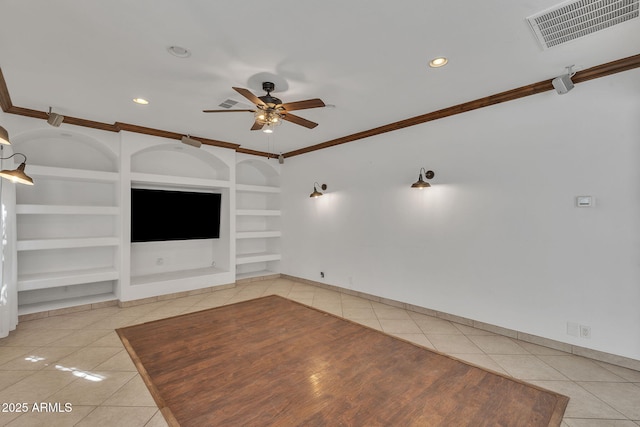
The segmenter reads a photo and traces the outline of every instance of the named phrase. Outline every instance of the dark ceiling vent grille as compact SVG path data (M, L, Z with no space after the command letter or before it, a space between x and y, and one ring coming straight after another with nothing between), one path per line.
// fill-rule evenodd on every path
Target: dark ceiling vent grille
M561 4L556 7L532 16L527 19L536 37L543 49L548 49L635 18L639 16L639 0L580 0Z
M228 99L219 104L220 107L229 109L233 107L237 104L238 104L238 101L235 101L231 99Z

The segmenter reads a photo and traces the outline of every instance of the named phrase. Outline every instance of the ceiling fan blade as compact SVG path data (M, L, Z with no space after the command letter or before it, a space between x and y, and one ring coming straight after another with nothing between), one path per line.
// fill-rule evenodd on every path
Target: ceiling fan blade
M316 123L295 115L287 113L288 114L282 114L281 117L284 120L303 126L307 128L312 129L319 125Z
M281 107L285 109L286 111L290 111L306 109L322 107L326 107L324 103L320 98L311 99L302 101L293 102L281 104L280 108Z
M208 113L229 112L255 112L255 110L244 109L240 109L230 110L224 109L222 110L203 110L203 112Z
M262 129L263 125L256 120L250 130L258 130Z
M254 104L258 106L263 105L267 105L255 95L247 89L235 87L231 87L235 90L240 94L249 100Z

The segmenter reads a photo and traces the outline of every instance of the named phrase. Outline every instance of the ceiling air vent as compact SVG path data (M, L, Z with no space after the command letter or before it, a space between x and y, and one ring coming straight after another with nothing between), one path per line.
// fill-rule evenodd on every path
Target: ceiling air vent
M232 100L233 99L228 99L219 104L220 107L229 109L238 104L238 101Z
M581 0L563 3L553 8L527 18L530 26L543 49L548 49L592 33L602 30L631 19L638 18L639 14L639 0Z

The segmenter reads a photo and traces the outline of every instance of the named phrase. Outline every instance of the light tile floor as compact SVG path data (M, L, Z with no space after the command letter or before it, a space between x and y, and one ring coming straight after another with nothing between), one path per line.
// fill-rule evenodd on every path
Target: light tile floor
M167 425L113 329L121 327L273 294L283 296L473 363L567 395L570 399L562 427L589 427L593 426L636 427L640 424L640 372L580 357L443 320L340 293L285 279L274 279L239 285L234 288L127 308L111 307L23 322L6 338L0 340L0 426L29 426L154 427Z

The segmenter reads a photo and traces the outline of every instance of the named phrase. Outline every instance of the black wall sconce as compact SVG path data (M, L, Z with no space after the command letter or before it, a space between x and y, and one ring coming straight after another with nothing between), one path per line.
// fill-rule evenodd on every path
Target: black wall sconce
M324 194L318 190L317 187L320 186L320 187L324 192L327 188L327 186L328 185L324 184L321 185L316 182L314 184L314 190L310 195L309 197L314 198L320 197Z
M421 168L419 173L419 177L417 181L411 185L411 188L415 188L419 189L428 188L432 186L427 182L423 180L423 171L425 179L432 179L435 175L434 171L429 170L428 172L425 168Z

